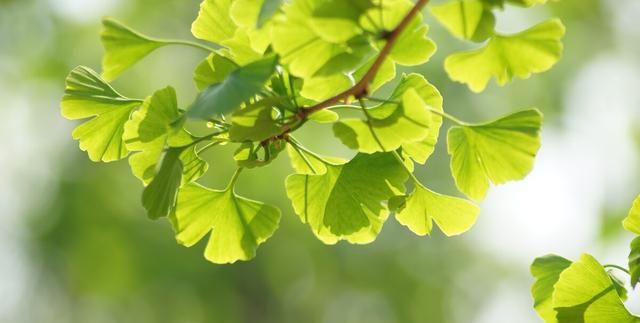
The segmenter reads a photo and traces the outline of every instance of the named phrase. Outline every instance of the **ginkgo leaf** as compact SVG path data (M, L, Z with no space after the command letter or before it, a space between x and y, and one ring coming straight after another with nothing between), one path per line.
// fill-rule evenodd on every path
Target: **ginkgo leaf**
M183 170L183 166L180 160L180 155L183 149L173 148L167 151L162 161L160 168L153 178L149 185L143 190L142 203L147 212L148 216L152 219L156 219L168 216L173 210L175 206L177 194L180 187Z
M631 323L638 323L640 319L632 315L625 307L616 290L613 282L600 263L590 255L584 253L580 258L561 273L552 296L553 307L557 314L558 322L574 322L597 323L602 322Z
M394 79L395 79L396 75L396 65L393 60L387 57L383 62L381 66L373 79L369 85L369 91L372 95L374 93L383 86ZM353 76L356 81L360 81L369 70L376 60L378 56L373 56L369 61L353 72Z
M193 35L197 38L219 44L226 40L233 38L235 34L237 27L230 14L231 6L234 0L203 0L201 4L197 19L193 22L191 30Z
M232 187L222 191L212 190L196 184L189 184L180 189L176 209L170 217L178 243L187 247L193 246L206 235L210 235L204 254L205 258L211 262L220 264L231 263L241 260L248 260L254 257L258 246L270 238L277 228L281 217L280 211L276 208L257 201L250 200L236 195Z
M633 205L627 217L623 220L623 225L625 229L636 234L640 235L640 196L634 200Z
M297 174L310 175L322 175L327 172L327 168L325 162L321 159L307 152L300 149L296 149L293 145L287 145L287 152L292 166Z
M316 2L320 5L315 6L310 20L309 25L316 34L325 40L334 43L343 43L362 33L362 29L359 24L360 17L369 9L374 7L372 0L353 0L349 1L339 0L325 0Z
M271 19L278 11L283 4L283 0L263 0L259 13L257 21L257 27L259 28L265 25L265 23Z
M448 137L448 151L451 156L451 169L457 188L471 198L477 200L483 199L491 183L496 185L524 178L532 169L535 157L540 147L540 130L542 122L542 115L538 109L531 109L512 114L489 123L454 127L449 130Z
M278 121L274 118L277 111L273 109L270 105L262 105L258 104L256 105L242 109L235 112L232 117L232 124L229 133L229 137L231 141L239 142L248 141L261 141L278 134L282 131L282 127L278 123Z
M385 202L393 196L402 194L404 190L404 184L408 177L407 173L391 154L385 153L380 153L371 155L360 154L348 163L341 165L325 165L326 173L319 175L290 175L286 181L287 195L292 202L295 211L303 223L307 223L318 238L326 244L334 244L341 240L345 240L351 243L362 244L370 243L376 238L388 216L389 212Z
M446 236L452 236L459 235L467 231L475 224L480 210L478 206L464 199L444 195L434 192L417 182L414 191L406 197L399 207L396 213L396 219L416 234L422 236L430 234L433 226L434 221Z
M547 323L558 323L555 310L553 309L552 298L554 287L559 279L562 272L572 264L570 260L554 255L548 255L542 257L536 258L531 267L531 273L536 280L532 287L531 292L534 299L534 308L540 317Z
M472 91L477 92L483 91L491 78L495 77L498 84L502 86L508 83L515 77L525 79L534 73L540 73L548 70L560 59L563 49L561 40L565 32L565 28L559 19L551 19L519 33L511 35L494 35L483 48L453 54L445 59L445 69L452 80L467 84Z
M197 88L200 91L207 89L210 85L221 83L238 67L233 61L217 53L212 53L198 65L194 72L194 80Z
M355 36L345 42L331 42L321 37L311 25L313 20L314 11L321 5L323 1L313 0L299 0L282 6L285 19L275 19L271 34L271 40L274 50L281 58L281 62L295 76L307 79L316 76L328 76L353 70L362 64L369 56L373 54L373 50L367 38L361 35Z
M303 86L299 94L305 98L319 102L334 96L346 90L352 86L352 81L347 75L341 74L334 74L336 75L325 77L317 77L304 80Z
M431 113L423 99L416 89L427 81L416 73L404 77L389 99L390 103L384 103L375 107L367 108L366 113L369 117L368 120L346 118L333 125L334 134L348 147L366 153L396 150L406 143L418 142L426 138L430 131L437 131L433 129ZM401 104L396 103L401 100Z
M155 174L157 164L165 148L171 139L171 144L175 146L182 146L191 143L193 138L186 130L173 128L172 124L180 115L175 91L171 86L156 92L146 100L140 109L132 114L132 118L126 123L123 137L128 151L137 152L130 156L129 161L133 174L147 184L152 180ZM206 162L200 160L198 165L192 165L191 168L200 169L201 173L196 171L192 177L203 174L208 167ZM191 169L185 166L185 170Z
M281 152L285 149L286 143L284 140L275 140L264 143L257 143L246 141L238 148L234 154L234 159L237 163L238 167L245 168L250 168L263 167L268 165L276 159Z
M495 24L495 17L491 11L487 8L481 0L453 0L440 5L430 6L430 11L439 22L452 34L460 38L480 42L485 40L492 35Z
M640 282L640 237L637 237L631 242L630 249L631 250L628 258L628 262L630 274L630 282L633 288Z
M135 31L121 23L111 18L104 18L101 36L102 43L105 50L105 55L102 62L103 76L106 80L112 80L117 77L124 71L135 64L153 51L168 44L167 42L151 38Z
M324 109L326 110L320 110L316 112L315 112L308 116L308 119L320 123L333 123L337 122L340 118L339 114L333 111Z
M92 118L74 129L72 134L73 138L79 141L81 150L87 151L91 160L108 162L118 160L127 156L128 152L122 139L125 125L134 109L142 104L141 100L127 98L121 95L92 70L86 67L78 66L67 76L65 93L61 105L62 115L66 118L72 120Z
M216 115L229 113L239 108L241 104L247 101L259 93L275 71L277 59L274 55L238 68L229 74L223 82L211 85L206 89L201 92L189 109L188 114L193 117L205 118Z

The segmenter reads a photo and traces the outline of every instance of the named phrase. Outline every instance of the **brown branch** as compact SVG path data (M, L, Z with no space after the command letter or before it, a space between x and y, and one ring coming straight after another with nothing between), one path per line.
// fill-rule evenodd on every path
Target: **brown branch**
M296 115L299 120L303 120L311 114L347 100L351 97L360 98L366 97L370 84L373 80L401 34L406 28L414 17L419 13L429 0L418 0L414 6L393 30L385 35L387 42L372 65L359 82L352 87L337 95L322 102L316 104L308 108L300 110Z

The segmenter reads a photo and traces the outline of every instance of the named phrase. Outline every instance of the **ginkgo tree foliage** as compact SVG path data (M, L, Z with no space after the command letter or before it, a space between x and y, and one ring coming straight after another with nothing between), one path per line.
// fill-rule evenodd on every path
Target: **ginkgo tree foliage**
M450 53L443 66L453 81L465 83L472 91L481 92L494 77L498 85L546 71L561 58L564 28L560 20L552 18L510 36L496 31L494 12L510 6L528 7L545 4L545 0L450 0L427 6L429 0L203 0L191 30L197 41L150 37L110 18L104 19L101 37L105 50L101 74L81 65L69 74L62 103L62 115L81 122L72 135L93 162L111 162L127 158L133 173L145 185L141 201L151 219L168 218L181 245L192 246L207 237L205 258L215 263L227 263L254 258L258 246L274 234L281 217L281 209L237 194L236 180L247 169L260 169L278 158L289 158L293 171L284 184L294 212L323 243L334 244L342 240L359 245L374 241L391 214L416 235L429 235L436 225L447 237L462 234L472 227L480 213L476 202L482 200L491 186L524 178L532 169L540 144L542 114L534 107L479 124L468 123L447 113L442 95L426 76L414 73L398 75L397 68L426 64L437 50L436 42L430 38L424 12L472 48L466 52ZM202 61L194 67L193 80L199 94L186 106L179 106L176 92L170 85L144 98L131 98L109 83L150 53L172 45L186 45L202 52ZM413 174L434 152L443 125L449 126L446 142L451 159L451 172L457 187L466 198L437 193ZM208 162L200 157L203 151L230 144L237 148L231 157L238 167L226 188L208 188L197 182L209 169ZM296 131L311 123L319 123L331 128L336 138L355 153L350 160L318 154L296 138ZM211 133L196 136L193 127L206 124ZM393 89L385 99L376 93L384 86Z
M536 259L531 266L531 272L535 279L531 292L534 299L534 307L539 316L547 323L572 323L576 322L591 323L603 323L607 322L634 323L640 322L640 316L635 315L626 308L624 303L628 298L625 280L619 278L614 272L622 272L629 277L628 284L635 289L640 280L640 195L634 202L632 208L622 224L625 229L637 237L630 244L628 260L628 267L611 264L603 265L591 255L583 253L577 261L572 261L557 255L547 255Z

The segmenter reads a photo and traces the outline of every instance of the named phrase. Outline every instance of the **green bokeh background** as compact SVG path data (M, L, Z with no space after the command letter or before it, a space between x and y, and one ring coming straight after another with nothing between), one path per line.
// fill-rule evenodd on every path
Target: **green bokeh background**
M267 322L380 323L393 322L537 322L531 307L518 307L488 321L478 317L492 302L491 293L505 284L514 284L525 298L528 292L527 262L504 259L500 254L477 246L477 241L466 236L448 239L438 232L429 237L417 237L390 218L377 242L362 247L345 244L325 246L297 219L285 196L283 180L291 171L285 155L267 168L244 172L237 189L241 194L279 206L284 213L280 228L252 261L223 266L208 263L202 256L203 244L189 249L178 246L167 221L148 221L140 204L141 185L130 173L126 162L93 165L70 137L73 122L62 120L57 110L67 72L79 64L99 70L102 51L99 41L100 15L111 15L146 33L173 38L190 38L189 28L199 9L197 0L48 1L42 0L0 0L0 96L11 97L8 106L27 111L26 123L35 129L12 132L15 147L32 150L23 161L11 161L10 151L1 160L8 175L1 179L6 213L5 238L16 246L2 249L5 260L4 282L23 282L0 295L8 300L0 308L0 322ZM508 20L504 27L516 30L554 15L562 18L568 29L564 59L550 72L500 88L493 85L482 95L471 94L464 86L449 81L441 66L447 53L470 46L453 38L427 16L431 28L430 34L440 47L432 62L418 69L443 92L446 110L469 121L483 121L520 108L538 106L546 115L546 127L563 130L564 101L572 79L595 57L616 47L615 18L601 0L565 0L527 10L509 8L499 17ZM190 73L204 54L194 49L176 47L159 50L113 83L127 96L144 97L167 84L176 87L183 107L196 96ZM622 237L618 224L627 207L625 200L602 204L601 230L595 232L593 245L605 248ZM456 193L448 169L448 158L441 139L436 155L417 174L439 192ZM298 139L321 153L347 156L351 154L332 137L328 126L319 126L304 131ZM214 187L222 187L232 173L231 147L207 152L211 167L203 182ZM17 124L5 110L7 129ZM632 33L627 42L639 44L638 33ZM479 222L491 217L489 210L484 210ZM631 198L640 187L627 187ZM632 45L628 55L639 54ZM20 266L11 261L20 258Z

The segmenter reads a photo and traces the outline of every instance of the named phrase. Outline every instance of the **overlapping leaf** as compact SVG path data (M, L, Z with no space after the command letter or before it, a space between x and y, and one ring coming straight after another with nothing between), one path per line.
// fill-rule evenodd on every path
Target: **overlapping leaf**
M494 35L484 47L477 49L450 55L445 61L445 68L450 78L456 81L467 84L472 91L477 92L483 91L491 78L495 77L498 85L504 85L516 77L525 79L534 73L540 73L549 69L560 59L563 48L561 40L566 30L559 19L551 19L522 32L511 35Z
M321 175L304 175L298 174L289 176L286 181L287 194L302 222L309 224L315 235L323 242L329 244L334 244L341 240L362 244L372 242L376 237L389 213L385 202L393 196L402 194L404 190L404 184L408 176L402 167L390 153L379 153L371 155L360 154L348 163L341 165L325 165L327 171Z
M333 126L334 134L348 147L366 153L396 150L404 144L421 142L431 133L438 133L441 122L441 118L433 116L426 103L424 94L432 94L420 89L429 87L425 79L415 73L404 77L394 92L389 98L388 102L366 110L369 117L367 120L355 119L343 119Z
M198 65L194 72L194 81L199 91L206 90L210 85L217 84L224 82L229 75L239 67L231 60L217 53L212 53Z
M142 101L125 97L120 94L88 67L79 66L72 71L67 78L65 93L61 105L63 117L71 120L92 118L75 128L72 134L73 138L79 141L81 150L87 151L91 160L108 162L118 160L127 156L128 152L122 138L124 131L124 127L134 109L141 105Z
M448 137L448 150L451 155L451 169L458 189L471 198L477 200L483 199L491 183L496 185L524 178L533 168L534 159L540 146L540 131L542 120L542 115L536 108L516 113L485 124L454 127L449 130Z
M442 4L430 7L431 12L446 29L454 35L460 38L481 42L485 40L493 34L493 30L495 26L495 16L485 5L481 0L454 0Z
M205 235L210 234L204 255L209 261L220 264L233 263L239 260L249 260L255 256L257 247L269 238L277 228L281 217L280 211L276 208L263 203L247 199L236 195L232 188L220 191L208 189L196 184L189 184L180 189L176 209L170 218L176 233L176 239L180 244L189 247L201 240Z
M623 220L623 225L625 229L636 234L640 235L640 196L634 200L633 205L627 217Z
M133 174L147 184L155 177L156 166L165 148L170 145L176 147L187 145L193 141L192 136L183 129L173 127L172 123L180 116L178 109L176 94L174 88L168 87L158 91L145 101L141 108L133 114L131 120L126 123L123 137L128 150L135 152L129 159ZM181 157L185 173L190 174L183 179L190 182L196 179L206 172L208 167L207 163L199 159L195 153L194 148L190 148L191 153L185 155Z
M570 260L554 255L548 255L542 257L536 258L531 267L531 273L536 280L532 287L531 292L534 299L534 307L539 316L547 323L558 323L552 300L555 285L560 278L560 274L572 264Z
M201 92L189 109L188 114L193 117L206 118L212 116L229 113L239 108L242 104L260 93L266 83L275 71L277 61L277 57L271 56L238 68L232 72L220 83L211 85L206 89Z
M580 258L561 273L552 296L553 307L557 314L557 319L559 323L572 322L597 323L601 322L634 323L640 322L640 318L633 316L625 307L617 292L613 282L600 263L590 255L584 253Z

